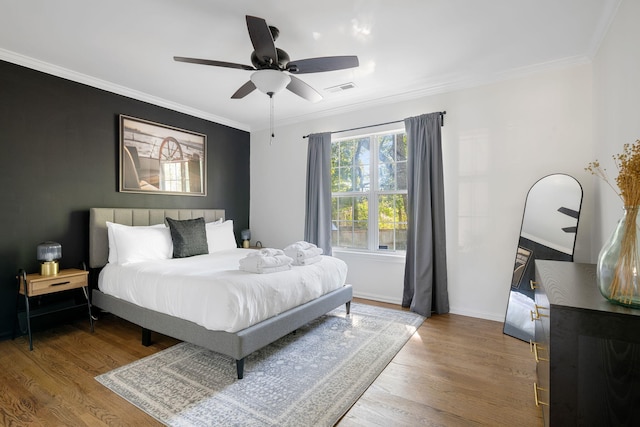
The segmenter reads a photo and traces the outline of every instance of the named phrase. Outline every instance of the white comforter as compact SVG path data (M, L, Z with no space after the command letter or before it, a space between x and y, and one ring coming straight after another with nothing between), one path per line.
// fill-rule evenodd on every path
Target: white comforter
M247 255L247 249L233 249L187 258L149 261L126 265L107 264L100 273L98 286L102 292L147 308L194 322L208 329L236 332L343 286L346 279L347 265L337 258L323 256L321 262L305 266L294 266L291 270L269 274L255 274L239 270L239 260Z

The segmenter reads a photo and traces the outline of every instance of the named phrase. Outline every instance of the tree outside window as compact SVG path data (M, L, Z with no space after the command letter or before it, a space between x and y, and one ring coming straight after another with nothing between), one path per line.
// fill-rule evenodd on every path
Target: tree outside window
M334 140L332 146L331 176L332 182L332 243L334 247L374 251L406 251L407 225L407 140L404 131L381 133Z

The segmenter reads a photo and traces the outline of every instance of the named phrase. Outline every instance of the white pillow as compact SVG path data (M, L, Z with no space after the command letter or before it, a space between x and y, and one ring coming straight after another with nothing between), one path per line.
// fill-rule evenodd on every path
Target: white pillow
M209 253L224 250L237 248L237 244L233 230L233 220L227 220L222 223L214 222L205 224L205 227Z
M108 235L108 244L109 248L108 255L108 262L112 264L117 264L118 260L116 245L114 236L113 232L114 228L118 227L123 225L114 223L107 221L106 223Z
M109 245L109 263L124 264L143 261L159 259L168 259L172 257L173 247L169 229L163 224L159 224L151 226L129 226L107 222Z

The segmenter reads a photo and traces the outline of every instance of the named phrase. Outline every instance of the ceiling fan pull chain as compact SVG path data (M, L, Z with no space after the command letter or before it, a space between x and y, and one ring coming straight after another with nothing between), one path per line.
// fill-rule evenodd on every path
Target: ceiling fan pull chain
M270 145L272 145L273 140L275 136L274 133L274 100L273 93L269 93L270 101Z

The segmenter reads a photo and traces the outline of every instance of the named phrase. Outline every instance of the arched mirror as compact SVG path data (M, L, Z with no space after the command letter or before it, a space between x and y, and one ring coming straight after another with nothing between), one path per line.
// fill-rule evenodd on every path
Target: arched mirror
M534 335L534 324L531 320L530 312L534 309L535 292L530 283L535 277L534 259L547 260L572 261L582 200L582 187L575 178L565 174L553 174L540 179L530 188L526 199L521 229L516 255L504 327L504 333L528 342Z

